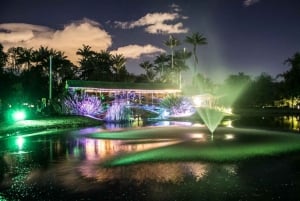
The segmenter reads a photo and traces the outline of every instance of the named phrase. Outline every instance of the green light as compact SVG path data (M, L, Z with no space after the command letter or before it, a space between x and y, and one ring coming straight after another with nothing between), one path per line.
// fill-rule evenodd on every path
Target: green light
M24 142L25 141L23 137L19 137L16 139L16 143L19 149L21 150L23 148Z
M14 112L13 112L12 116L14 121L18 121L23 120L26 118L26 115L24 111L16 111Z

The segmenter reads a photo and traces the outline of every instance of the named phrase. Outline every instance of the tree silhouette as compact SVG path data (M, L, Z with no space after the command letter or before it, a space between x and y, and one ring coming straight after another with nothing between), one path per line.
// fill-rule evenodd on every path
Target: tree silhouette
M208 44L207 43L207 40L203 35L198 33L197 31L196 33L194 33L190 36L186 36L185 41L186 42L192 45L193 45L194 64L194 71L196 74L198 63L197 50L197 46L204 45Z
M174 37L175 36L170 35L168 40L163 43L170 48L171 52L171 67L173 70L174 64L174 48L180 45L180 41Z
M292 101L291 106L294 107L295 103L295 98L296 98L300 97L300 78L299 80L300 74L300 53L298 52L291 56L293 57L286 59L284 63L291 67L291 69L287 71L282 74L280 74L280 77L283 77L284 81L285 82L284 87L286 94Z
M140 66L142 68L145 70L147 79L149 80L147 81L153 82L156 75L154 68L155 66L151 63L149 62L151 61L145 61L141 63Z
M112 55L112 58L111 58L113 62L113 70L115 71L116 77L115 75L116 79L114 79L119 81L120 79L120 70L121 72L122 68L125 68L126 60L126 59L123 55L119 54Z

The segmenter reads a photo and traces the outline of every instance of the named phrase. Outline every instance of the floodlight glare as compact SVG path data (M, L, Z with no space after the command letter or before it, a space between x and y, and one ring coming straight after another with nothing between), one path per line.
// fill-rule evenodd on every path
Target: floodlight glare
M26 118L26 115L24 111L17 111L13 112L12 116L14 120L14 121L18 121L23 120Z

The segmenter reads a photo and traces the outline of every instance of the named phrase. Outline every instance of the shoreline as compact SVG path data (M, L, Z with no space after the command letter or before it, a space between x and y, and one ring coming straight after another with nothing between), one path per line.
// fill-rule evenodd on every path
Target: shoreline
M33 132L41 132L53 130L60 130L70 129L81 128L89 126L93 126L102 125L103 123L102 121L96 120L88 117L82 116L57 116L53 117L45 117L37 119L33 119L25 120L14 122L0 122L0 138L4 137L15 136L21 134L27 134Z

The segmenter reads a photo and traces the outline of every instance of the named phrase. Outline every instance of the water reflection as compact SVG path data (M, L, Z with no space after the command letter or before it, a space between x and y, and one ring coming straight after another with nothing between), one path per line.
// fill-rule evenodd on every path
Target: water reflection
M133 141L127 140L105 140L84 138L82 137L78 138L73 136L62 136L58 139L55 135L48 137L33 137L24 139L19 137L12 139L0 141L0 165L1 169L0 174L0 188L3 184L5 176L10 181L14 174L19 174L21 170L24 170L29 167L47 167L54 166L56 171L61 169L57 166L61 166L63 170L70 170L76 168L85 177L90 177L89 174L93 177L98 178L94 173L97 172L104 177L112 179L112 175L117 175L118 170L116 169L101 168L99 165L104 161L112 157L128 153L132 153L160 147L167 146L178 143L178 140L174 140L162 139ZM30 178L36 178L32 175L37 175L36 171L35 173L30 173ZM27 175L31 171L27 169ZM141 171L138 175L142 175ZM147 169L146 166L142 169ZM38 170L39 173L42 170Z
M290 130L296 131L300 131L300 117L298 116L284 116L282 117L278 117L276 120L280 126L281 126Z
M108 167L103 165L106 161L119 156L148 152L147 150L181 145L187 143L186 148L203 146L207 141L205 133L200 132L188 132L184 134L184 138L177 138L177 127L172 127L172 131L168 135L176 136L171 139L115 140L87 138L87 134L102 131L102 127L88 128L74 132L56 135L7 138L0 140L0 199L15 200L100 200L143 200L147 201L162 200L273 200L275 191L287 200L291 194L295 200L299 200L298 188L299 184L299 158L283 161L278 158L273 160L257 159L259 163L251 161L223 164L197 161L187 162L161 162L153 161L114 167ZM215 142L225 141L229 143L236 142L243 137L230 132L216 132ZM199 127L190 127L196 129Z
M300 116L298 115L286 115L282 116L242 116L234 121L235 122L232 122L233 127L253 127L257 128L276 129L281 130L296 131L300 132Z
M29 137L21 140L18 138L11 140L1 141L1 166L0 189L5 186L14 185L20 186L20 181L14 180L14 175L22 175L23 187L25 182L34 183L46 180L53 175L57 175L58 182L69 188L76 188L85 189L89 188L87 182L91 180L102 183L119 180L129 181L133 181L137 184L142 184L146 182L153 181L161 183L179 183L185 180L186 176L192 178L196 181L200 181L209 171L209 165L201 162L169 162L133 164L129 166L109 167L102 166L103 162L116 156L169 146L181 142L180 140L172 139L123 140L90 139L81 136L78 138L73 135L65 135L58 138L56 136L42 137ZM192 138L202 139L203 134L191 134ZM229 172L235 172L234 168L229 168Z
M94 179L100 182L106 182L116 180L122 180L133 181L136 183L140 184L144 183L148 181L154 181L162 183L168 182L171 183L177 183L182 182L187 175L194 177L198 181L205 175L207 171L207 165L199 163L153 163L151 164L143 164L133 165L125 167L123 166L112 168L108 168L100 167L96 165L90 166L87 170L87 166L83 166L79 167L79 171L84 178Z
M77 150L81 149L84 155L86 160L97 160L101 161L117 155L122 154L140 151L144 151L150 149L158 148L158 147L171 145L179 142L175 140L169 140L165 139L159 140L155 140L155 139L147 141L141 140L135 140L134 142L130 140L108 140L83 138L76 140L76 146L72 149Z

